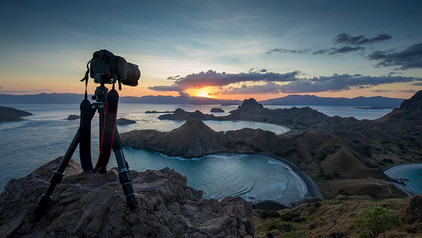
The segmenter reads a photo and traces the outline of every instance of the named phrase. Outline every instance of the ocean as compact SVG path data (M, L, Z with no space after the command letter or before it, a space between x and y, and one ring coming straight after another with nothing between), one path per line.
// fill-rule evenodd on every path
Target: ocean
M306 195L306 186L299 176L289 169L287 165L270 157L262 155L228 154L211 155L196 159L188 160L179 157L175 158L144 150L134 150L130 148L123 149L131 170L143 171L147 169L160 169L168 166L188 177L188 186L205 191L203 196L220 199L227 196L241 196L248 200L275 200L286 205L297 202ZM79 104L17 104L15 105L4 105L33 113L34 115L25 117L25 121L0 123L0 191L3 191L5 184L11 179L25 176L40 166L64 154L79 126L79 120L65 120L71 114L79 114ZM159 113L145 113L145 111L172 111L179 108L189 111L199 110L209 114L212 107L221 107L226 113L214 113L214 115L227 115L229 111L234 110L238 106L200 105L148 104L119 104L118 118L122 117L136 121L137 123L118 127L120 133L138 129L155 129L161 131L169 131L182 125L185 121L158 120ZM246 127L273 131L278 134L286 133L289 129L282 126L263 123L240 121L203 121L215 131L237 130ZM353 116L359 119L376 119L386 114L392 110L360 109L352 107L313 107L330 116L336 115L345 117ZM98 116L93 118L92 133L92 153L94 159L98 154ZM110 160L109 168L117 166L113 154ZM79 162L78 149L72 157ZM265 106L273 109L282 107L272 106Z

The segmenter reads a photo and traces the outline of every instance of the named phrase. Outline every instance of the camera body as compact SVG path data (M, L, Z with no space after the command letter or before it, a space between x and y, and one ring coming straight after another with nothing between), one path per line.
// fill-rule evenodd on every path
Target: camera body
M93 78L95 83L104 83L111 84L116 82L117 79L120 82L125 85L132 86L137 86L141 74L139 69L137 65L128 62L122 57L114 55L113 53L107 50L103 49L93 53L93 57L90 62L90 77Z

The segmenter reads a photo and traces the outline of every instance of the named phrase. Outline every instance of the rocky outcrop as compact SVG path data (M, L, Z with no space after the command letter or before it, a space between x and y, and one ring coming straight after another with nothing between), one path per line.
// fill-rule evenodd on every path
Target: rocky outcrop
M9 107L0 106L0 122L17 121L21 121L24 120L20 117L29 116L33 114L28 112L27 112Z
M390 129L414 129L422 131L422 90L418 92L413 96L409 99L403 101L400 108L394 110L390 113L381 118L377 119L376 121L382 124Z
M173 170L166 168L159 171L149 170L142 172L131 171L132 181L138 206L135 210L131 210L126 207L125 200L115 168L110 170L106 174L86 173L81 172L81 168L72 160L66 170L64 180L55 188L51 205L39 222L32 222L33 213L40 196L48 186L48 179L60 160L56 159L23 178L10 180L1 196L0 213L0 233L2 237L252 237L254 233L254 227L252 221L252 208L243 198L226 198L219 202L214 199L207 200L202 198L202 192L188 187L186 178Z

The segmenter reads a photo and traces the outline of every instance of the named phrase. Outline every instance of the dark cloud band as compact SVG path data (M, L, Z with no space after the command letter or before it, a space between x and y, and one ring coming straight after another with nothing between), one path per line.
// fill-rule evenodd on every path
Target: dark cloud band
M380 61L377 66L389 67L387 66L400 66L400 69L404 70L414 68L422 68L422 42L408 47L402 51L393 52L381 51L376 51L369 55L367 59L372 60Z
M373 38L367 38L363 35L357 36L353 36L346 33L341 33L334 38L334 42L337 44L341 44L360 45L374 43L375 43L391 39L392 38L390 35L386 34L380 34L377 36Z
M176 79L173 85L167 86L159 86L149 87L149 89L157 91L174 91L183 92L190 88L200 88L208 86L220 87L221 91L214 94L240 94L283 93L299 93L316 92L349 90L353 87L366 88L382 84L411 82L418 83L422 81L420 78L398 76L391 74L384 76L365 76L358 74L351 75L347 74L316 77L306 79L296 77L301 73L297 71L283 74L268 72L265 70L259 70L259 72L240 73L238 74L220 73L210 70L209 71L192 74ZM246 82L251 83L258 83L260 84L247 85ZM245 83L240 86L235 86L236 83Z

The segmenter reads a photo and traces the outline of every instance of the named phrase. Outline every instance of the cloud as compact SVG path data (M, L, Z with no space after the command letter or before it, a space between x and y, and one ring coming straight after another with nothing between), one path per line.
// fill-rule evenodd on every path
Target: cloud
M334 47L330 49L323 49L317 50L312 53L314 55L319 55L327 53L330 55L343 54L355 51L363 50L366 48L362 47L358 46L359 47L343 46L345 47L337 48Z
M376 51L369 55L368 58L370 60L374 60L381 61L376 65L379 66L385 67L392 66L400 66L400 69L404 70L414 68L422 68L422 43L412 45L408 47L402 51L395 52L381 51Z
M370 90L371 92L382 93L386 92L390 92L393 90Z
M179 76L181 75L178 75L174 76L170 76L166 79L171 80L176 80L181 77Z
M346 53L360 50L364 50L366 48L362 47L357 47L343 46L345 47L337 48L333 48L329 50L329 55L342 54Z
M357 45L361 45L366 44L375 43L391 39L392 38L390 35L386 34L380 34L377 36L373 38L367 38L363 35L357 36L352 36L346 33L342 33L338 35L334 38L334 39L335 44L342 44Z
M207 72L194 73L184 77L180 77L176 79L173 85L167 86L157 86L149 87L149 89L156 91L184 91L189 88L200 88L208 86L216 86L218 87L225 86L236 83L247 82L286 82L293 81L297 80L296 76L301 72L297 71L281 74L277 73L269 72L265 69L263 69L258 72L251 70L247 73L232 74L224 72L220 73L212 70L208 70Z
M221 94L225 95L230 94L277 94L281 92L282 88L282 86L272 82L270 82L263 85L253 85L251 86L243 85L240 87L229 87L226 89L215 94Z
M415 93L419 91L415 90L399 90L399 92L410 93Z
M288 93L302 93L349 90L353 88L369 88L373 86L385 84L410 82L414 85L418 85L422 82L422 78L406 77L391 74L383 76L366 76L359 74L349 75L351 74L335 74L331 76L324 76L308 78L297 78L301 73L297 71L282 74L270 72L263 69L254 72L252 68L248 73L244 73L232 74L223 72L221 73L211 70L204 72L190 74L184 77L180 77L174 81L173 85L167 86L157 86L149 87L149 89L157 91L175 91L183 94L188 88L200 88L208 86L218 87L221 90L212 94L259 94L263 93L267 94ZM239 86L235 84L243 83ZM375 92L382 92L380 91L372 90Z
M365 88L378 85L392 83L396 83L411 82L416 80L420 81L421 79L416 79L412 77L390 76L392 75L375 77L369 76L363 76L359 74L352 75L346 74L338 75L340 74L335 74L331 76L316 77L308 79L299 79L284 85L281 91L285 93L295 93L314 92L335 91L348 90L354 87Z
M309 49L296 50L281 48L276 48L268 50L265 54L270 55L273 53L293 53L302 54L306 53L310 51Z
M1 87L0 85L0 90L3 89L2 85Z
M412 83L413 86L422 86L422 82L415 82L417 83Z

